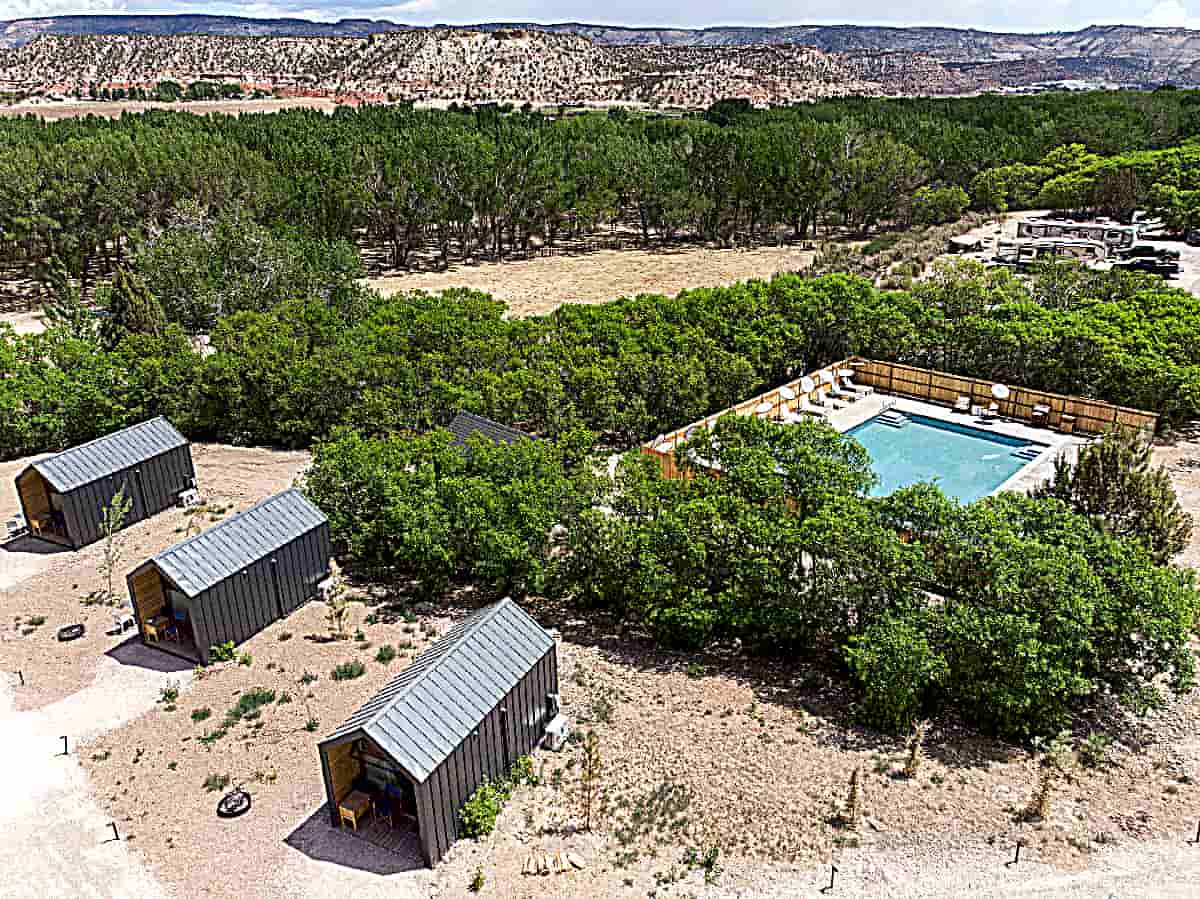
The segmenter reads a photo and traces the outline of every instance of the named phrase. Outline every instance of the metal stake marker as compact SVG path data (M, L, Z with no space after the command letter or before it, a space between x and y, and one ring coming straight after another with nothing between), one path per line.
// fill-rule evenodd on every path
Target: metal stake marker
M1024 841L1018 840L1016 844L1015 857L1004 865L1007 867L1015 865L1019 863L1021 849Z
M1197 826L1196 837L1192 840L1187 841L1193 845L1200 844L1200 821L1198 821Z
M61 738L63 742L63 751L59 754L64 756L68 754L68 738L65 734Z
M836 866L831 864L831 874L828 886L821 888L820 892L823 894L831 892L834 888L835 881L835 877L838 872Z
M112 837L103 841L104 843L116 841L120 841L120 837L118 831L116 821L112 821L110 825L112 829L113 835Z
M19 681L21 686L25 686L25 682L23 676L23 670L18 670Z

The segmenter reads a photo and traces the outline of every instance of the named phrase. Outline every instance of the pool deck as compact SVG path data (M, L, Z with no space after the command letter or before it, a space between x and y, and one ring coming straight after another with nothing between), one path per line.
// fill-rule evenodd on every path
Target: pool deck
M998 417L987 421L972 415L953 411L949 408L913 399L876 392L860 399L844 409L835 411L829 416L830 424L840 432L844 433L876 416L888 408L958 425L1045 445L1045 449L1034 459L997 487L992 493L1007 491L1027 493L1052 476L1056 459L1062 455L1074 462L1079 447L1089 442L1089 438L1056 432L1048 428L1036 428L1022 422Z

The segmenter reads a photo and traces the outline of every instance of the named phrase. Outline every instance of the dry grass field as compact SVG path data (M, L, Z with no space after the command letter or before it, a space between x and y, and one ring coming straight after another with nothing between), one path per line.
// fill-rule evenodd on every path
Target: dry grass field
M173 103L146 101L42 101L0 105L0 117L14 117L32 115L47 121L84 117L91 115L103 118L117 118L126 113L136 113L154 109L163 109L200 114L216 114L267 113L296 108L310 108L332 113L338 104L335 100L327 98L294 97L217 101L184 101Z
M787 246L746 249L721 249L686 247L667 250L622 249L508 262L486 262L473 265L455 265L446 271L391 275L369 278L367 284L384 293L415 290L434 292L456 287L466 287L485 292L506 303L512 316L542 315L566 303L602 303L618 297L650 293L673 296L686 289L722 286L754 278L767 279L777 273L802 269L812 261L813 252Z

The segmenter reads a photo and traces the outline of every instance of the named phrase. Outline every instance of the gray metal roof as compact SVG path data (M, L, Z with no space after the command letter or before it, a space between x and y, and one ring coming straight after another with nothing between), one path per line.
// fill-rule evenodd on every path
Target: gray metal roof
M164 417L158 417L68 449L34 463L30 466L43 476L57 492L66 493L115 473L129 468L170 450L187 444L187 440Z
M467 412L458 412L448 426L448 430L453 434L455 445L465 446L470 437L478 434L498 445L514 443L521 440L533 440L537 438L527 433L479 415Z
M472 732L554 645L554 638L512 600L507 598L483 608L455 626L322 742L328 743L362 731L418 782L423 782Z
M194 597L327 521L326 516L294 487L268 498L246 510L154 556L152 562L188 596Z

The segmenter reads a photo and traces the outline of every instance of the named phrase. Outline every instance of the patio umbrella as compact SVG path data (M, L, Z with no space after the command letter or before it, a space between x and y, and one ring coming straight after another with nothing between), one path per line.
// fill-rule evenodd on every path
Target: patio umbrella
M774 408L774 404L768 401L764 401L755 408L755 414L762 416L770 413Z
M800 380L800 386L802 391L807 394L812 393L816 389L816 384L811 377L805 376Z
M790 401L796 398L796 392L791 388L787 386L779 387L778 394L785 400Z
M1010 394L1010 389L1004 384L997 383L992 386L991 391L994 398L998 400L1003 400L1008 398Z
M829 370L821 370L819 373L819 378L822 383L827 384L832 384L834 381L834 376Z
M855 373L854 369L848 368L843 368L838 371L838 375L844 378L848 378L852 377Z

